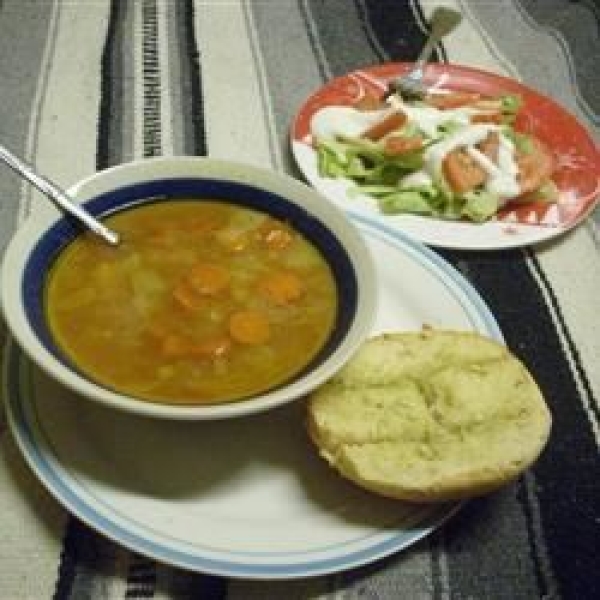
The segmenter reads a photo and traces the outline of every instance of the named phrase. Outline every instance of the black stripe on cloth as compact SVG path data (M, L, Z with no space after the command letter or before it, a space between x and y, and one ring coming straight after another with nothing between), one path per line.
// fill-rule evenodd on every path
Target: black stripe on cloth
M94 589L97 583L95 573L113 572L117 561L116 554L121 551L118 546L101 536L71 515L66 525L54 596L54 600L67 600L73 598L94 597ZM100 170L120 162L122 137L121 138L120 100L122 96L120 70L124 16L127 3L120 0L111 0L106 36L101 58L101 70L99 113L97 131L96 168Z
M534 513L531 510L531 504L528 497L528 488L523 477L518 480L517 485L518 486L517 497L522 507L523 512L526 516L526 521L528 532L528 538L535 541L539 533L534 526L536 521ZM540 591L541 598L549 597L549 589L546 582L545 571L542 558L537 550L537 545L532 543L532 550L531 555L537 586Z
M368 13L368 9L364 0L354 0L356 11L358 16L366 38L372 50L378 61L383 62L388 58L379 44L377 39L370 25L370 21Z
M156 565L153 560L131 553L127 577L127 588L125 594L126 599L145 598L151 598L155 595L156 581Z
M201 54L197 41L195 26L195 13L193 0L181 0L175 4L177 28L180 33L179 37L181 64L181 96L183 101L184 119L184 146L186 153L199 156L206 156L208 152L204 116L203 88L200 64Z
M67 600L70 596L77 566L77 558L75 549L76 545L77 529L82 527L80 523L71 516L68 521L63 540L62 547L58 569L58 575L55 588L54 600Z
M600 555L599 551L600 527L596 515L600 500L600 478L589 474L600 474L600 457L590 421L599 422L598 399L594 396L580 361L577 349L570 335L554 293L533 253L530 257L534 268L552 303L556 321L580 384L582 392L578 394L569 368L564 361L556 362L553 370L546 369L545 361L562 355L560 347L555 347L551 354L541 353L531 344L525 359L545 392L553 417L553 430L550 444L541 459L534 467L540 511L548 553L563 598L583 599L600 597ZM586 407L582 406L581 395L587 398ZM551 324L545 324L544 330L548 330ZM545 345L549 340L540 340Z
M227 598L227 579L223 577L205 574L182 569L159 563L157 566L157 582L156 587L157 591L160 596L174 599L224 600Z
M122 50L120 41L122 36L120 32L122 27L125 3L120 0L111 0L107 33L101 59L100 105L99 112L96 163L96 167L99 171L120 162L114 158L116 141L119 137L122 123L120 111L116 109L116 97L122 97L122 87L119 64Z
M114 567L117 562L117 553L121 551L116 545L88 527L72 515L68 521L63 542L63 546L54 596L54 600L66 600L98 597L97 592L103 587L102 576L97 574L114 572Z
M370 24L369 29L376 33L377 44L383 51L382 61L412 62L416 59L426 40L429 30L425 17L418 3L407 0L396 1L362 0L354 0L364 11L365 20ZM430 59L434 62L440 59L439 53L441 46L438 46Z

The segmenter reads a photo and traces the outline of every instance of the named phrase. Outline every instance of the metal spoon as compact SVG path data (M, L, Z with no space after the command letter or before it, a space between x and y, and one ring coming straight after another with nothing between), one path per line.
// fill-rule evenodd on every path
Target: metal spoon
M462 18L461 13L446 7L439 7L434 10L430 23L431 29L430 34L413 67L410 72L398 78L393 80L389 83L386 98L394 94L398 94L405 98L418 98L427 93L427 89L422 80L424 76L424 69L432 54L434 49L441 39L453 30L460 22Z
M101 237L103 240L112 245L117 245L119 242L119 237L117 233L109 229L67 195L62 189L41 175L35 172L32 167L23 162L2 145L0 145L0 158L17 173L32 184L49 198L59 207L79 220L94 233Z

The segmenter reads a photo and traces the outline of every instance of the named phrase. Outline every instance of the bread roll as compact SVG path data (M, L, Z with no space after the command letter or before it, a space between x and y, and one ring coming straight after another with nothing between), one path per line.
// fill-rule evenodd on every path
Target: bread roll
M549 438L551 417L538 386L522 363L501 344L475 333L426 329L421 332L384 334L366 342L346 366L328 382L312 394L308 402L308 431L323 457L344 476L368 490L403 500L423 502L454 500L486 493L512 480L536 460Z

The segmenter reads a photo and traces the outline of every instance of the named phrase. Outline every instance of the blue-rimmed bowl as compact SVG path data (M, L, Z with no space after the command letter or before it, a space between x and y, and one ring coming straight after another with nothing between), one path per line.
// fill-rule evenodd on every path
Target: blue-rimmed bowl
M47 211L36 212L21 226L7 247L2 265L1 282L2 309L11 333L31 359L48 374L86 399L91 399L112 407L150 416L179 419L205 419L231 417L263 411L301 397L332 376L350 357L370 332L376 308L376 280L370 255L364 240L346 216L309 187L285 175L239 163L201 158L178 157L153 159L124 164L98 173L75 186L69 192L93 214L100 217L148 202L167 201L172 197L219 199L260 210L289 223L308 238L326 258L335 276L339 300L335 326L323 349L307 368L286 384L256 396L226 404L184 406L159 404L125 395L103 387L80 373L61 352L52 337L45 317L44 294L47 273L58 255L82 230L70 217Z

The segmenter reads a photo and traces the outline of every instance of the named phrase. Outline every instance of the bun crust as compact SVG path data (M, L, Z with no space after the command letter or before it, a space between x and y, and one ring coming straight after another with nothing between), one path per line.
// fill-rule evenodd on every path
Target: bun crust
M551 417L538 386L523 364L501 344L475 333L425 329L421 332L383 334L366 342L343 369L310 396L308 403L308 432L324 458L345 477L368 490L397 499L421 502L454 500L487 493L514 479L537 459L549 437Z

